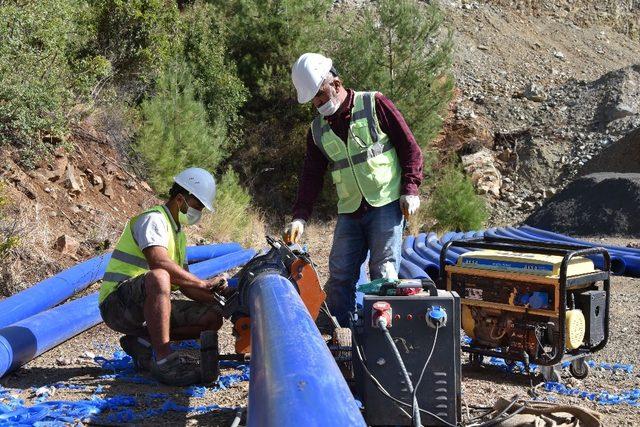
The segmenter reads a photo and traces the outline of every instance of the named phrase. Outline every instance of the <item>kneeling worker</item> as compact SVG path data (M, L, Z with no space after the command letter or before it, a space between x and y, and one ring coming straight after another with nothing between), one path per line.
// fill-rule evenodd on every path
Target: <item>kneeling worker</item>
M175 176L169 199L164 205L155 206L129 220L120 237L104 275L99 297L100 311L105 324L115 331L125 334L120 340L123 350L132 357L137 368L151 371L152 375L160 382L171 385L182 386L199 382L200 376L198 370L183 363L178 353L171 351L170 340L195 339L205 330L217 331L222 326L222 317L217 310L213 292L225 293L226 281L220 276L207 280L202 280L187 271L186 242L183 226L198 223L204 207L211 211L215 195L215 180L208 171L198 168L189 168ZM179 289L189 300L171 299L171 292Z

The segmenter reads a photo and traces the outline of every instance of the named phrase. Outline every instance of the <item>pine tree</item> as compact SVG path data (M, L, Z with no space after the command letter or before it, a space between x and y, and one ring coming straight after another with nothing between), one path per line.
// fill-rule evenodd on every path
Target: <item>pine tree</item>
M331 33L337 35L331 55L347 86L359 90L378 90L393 101L403 114L421 147L425 148L441 129L443 112L452 95L453 80L449 73L452 53L451 33L443 30L443 16L435 4L424 5L416 0L380 0L362 10L351 12L349 19L339 18L345 27Z
M144 120L135 148L140 154L148 170L150 183L158 192L166 192L169 188L173 176L186 167L195 166L201 167L213 172L228 155L229 144L223 123L213 126L209 125L207 112L203 104L196 99L192 77L183 65L173 65L169 67L157 82L157 95L142 104L141 108Z

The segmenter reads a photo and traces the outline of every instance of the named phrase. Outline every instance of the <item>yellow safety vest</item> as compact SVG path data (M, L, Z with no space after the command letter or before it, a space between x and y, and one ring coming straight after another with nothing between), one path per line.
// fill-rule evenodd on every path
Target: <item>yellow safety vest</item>
M105 300L107 296L115 290L120 282L145 273L150 270L143 253L134 238L132 231L134 225L142 214L129 220L113 252L105 272L99 294L99 303ZM163 213L170 238L167 250L170 258L179 265L186 268L186 237L183 231L175 228L174 223L166 206L157 205L142 213L157 212ZM178 286L172 284L172 290L177 290Z
M375 207L383 206L400 198L401 168L396 151L388 137L380 128L375 111L375 92L355 92L347 140L346 144L332 131L329 124L323 116L316 117L311 125L313 140L330 162L331 174L338 196L338 213L350 213L356 211L364 198L369 204Z

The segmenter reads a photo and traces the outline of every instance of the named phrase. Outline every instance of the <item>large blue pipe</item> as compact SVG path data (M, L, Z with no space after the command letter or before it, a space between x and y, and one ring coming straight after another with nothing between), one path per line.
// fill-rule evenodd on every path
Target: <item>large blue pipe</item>
M249 309L251 320L252 355L250 364L251 374L249 390L248 426L280 427L317 426L365 426L365 422L349 389L325 342L291 282L279 275L263 273L249 286Z
M41 354L102 321L100 316L97 297L98 292L88 296L69 302L50 310L42 312L0 329L0 377L9 371L21 366ZM190 271L201 279L207 279L223 272L231 268L239 266L247 262L255 252L251 250L247 250L215 259L190 265Z
M189 265L189 271L199 277L207 276L209 277L239 266L244 264L255 256L256 252L252 249L249 249L232 253L208 260ZM215 271L217 273L211 273Z
M225 255L243 250L243 248L240 244L233 242L229 243L221 243L217 244L193 246L187 247L186 253L187 259L189 264L195 263Z
M407 259L403 258L402 257L398 277L401 279L423 279L429 277L427 273L421 268Z
M582 240L577 239L561 234L524 225L518 229L522 231L533 235L547 237L554 240L559 240L587 246L599 246L612 251L624 253L636 257L640 256L640 250L632 248L610 245L605 245L597 244Z
M102 321L98 308L98 292L40 313L0 329L0 378L6 373L19 367L41 354Z
M110 252L100 256L90 259L42 281L12 296L0 301L0 328L7 326L54 306L67 299L77 292L84 289L92 283L102 278L111 256Z

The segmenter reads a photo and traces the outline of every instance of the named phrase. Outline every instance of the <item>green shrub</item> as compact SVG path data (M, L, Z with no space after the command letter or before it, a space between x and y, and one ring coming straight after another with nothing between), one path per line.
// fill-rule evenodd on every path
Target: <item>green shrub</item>
M0 260L2 260L9 250L19 245L20 241L16 227L15 221L11 222L7 222L5 216L5 212L7 204L7 200L4 194L4 183L0 180Z
M175 1L167 0L90 0L94 10L95 40L95 48L99 54L107 58L113 66L116 79L121 86L127 87L136 94L142 94L179 50L179 19L179 11Z
M184 9L181 18L181 25L183 37L183 56L194 79L194 84L198 97L206 107L210 122L224 121L227 125L232 126L238 122L238 111L247 99L247 91L242 82L238 77L234 61L225 57L226 49L227 29L224 23L224 17L211 5L197 2Z
M378 90L394 102L404 116L421 147L425 148L441 129L443 113L452 96L453 80L450 74L452 55L452 34L443 33L443 16L433 1L429 6L415 0L380 0L361 10L337 13L336 25L339 29L332 32L337 35L330 53L347 86L360 90Z
M248 246L252 246L259 243L263 243L264 229L263 222L258 213L253 210L251 203L251 197L247 190L240 185L238 176L230 167L218 182L215 206L215 212L211 215L206 216L203 224L205 237L215 242L236 241Z
M90 36L84 25L88 10L86 3L67 0L31 0L19 2L2 2L0 9L0 78L0 143L8 143L20 146L23 160L27 165L32 165L35 160L47 152L47 142L57 142L64 139L69 121L76 118L72 109L76 103L88 101L97 80L108 74L111 65L103 58L83 51Z
M464 231L481 229L488 217L486 203L483 198L476 194L472 183L456 166L447 166L442 172L438 179L428 204L427 213L437 221L437 228L441 230L457 230Z
M134 149L140 154L148 172L150 184L161 194L166 194L172 181L172 177L186 167L195 166L201 167L213 172L224 158L229 155L229 146L224 124L210 125L207 119L207 113L204 105L195 98L195 91L192 79L184 64L171 64L157 81L157 92L154 97L143 102L141 106L143 120Z

